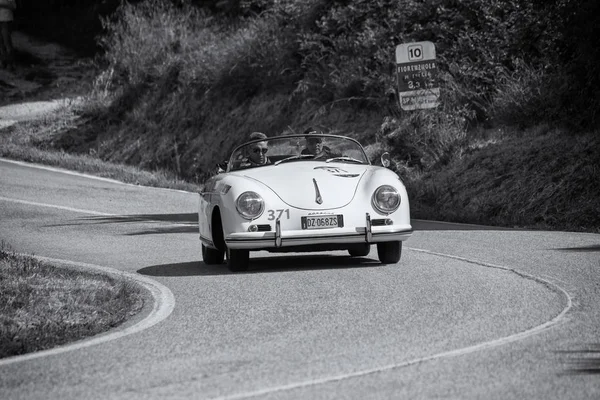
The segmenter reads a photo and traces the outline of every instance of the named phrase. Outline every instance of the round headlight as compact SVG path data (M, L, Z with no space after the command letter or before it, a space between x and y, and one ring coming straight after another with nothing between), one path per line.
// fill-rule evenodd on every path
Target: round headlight
M383 214L388 214L393 212L398 209L400 204L401 200L400 196L398 192L393 186L387 185L383 185L376 189L373 195L372 202L375 209L379 212Z
M242 193L237 199L236 202L236 208L239 214L243 217L250 220L254 219L258 217L263 213L264 209L264 202L261 196L255 192L250 191Z

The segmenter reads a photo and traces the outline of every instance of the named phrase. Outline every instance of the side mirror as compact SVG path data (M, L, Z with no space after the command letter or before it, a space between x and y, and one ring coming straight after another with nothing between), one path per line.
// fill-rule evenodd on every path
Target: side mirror
M381 156L381 163L383 167L388 168L390 167L391 163L391 157L389 153L388 152L384 152Z

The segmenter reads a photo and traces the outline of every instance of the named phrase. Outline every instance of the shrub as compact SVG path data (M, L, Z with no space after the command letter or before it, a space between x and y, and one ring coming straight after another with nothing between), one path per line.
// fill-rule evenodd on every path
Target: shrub
M187 1L183 1L179 6L159 0L148 0L136 5L124 3L113 17L103 20L107 33L101 41L105 52L104 57L120 78L122 83L133 85L143 82L154 82L175 68L178 72L180 86L193 85L203 92L214 86L229 87L236 91L245 85L272 84L285 74L291 59L286 48L294 43L280 29L280 19L272 14L267 14L260 18L242 19L230 24L216 18L204 10L193 6Z
M453 113L448 113L443 110L419 110L406 115L401 119L386 117L378 133L379 139L392 154L395 160L404 162L408 167L430 168L437 164L446 163L453 157L465 142L467 135L465 124L466 120L463 115L465 110L457 110Z
M185 3L179 8L168 2L157 0L149 0L139 4L123 3L112 17L103 21L107 33L100 41L105 52L104 57L115 71L121 83L132 85L161 78L165 72L174 67L184 71L182 77L208 85L215 81L223 64L216 62L228 58L225 50L218 59L214 59L215 52L208 51L217 44L223 41L224 33L211 24L211 19L196 8Z
M600 153L597 149L600 144L600 134L594 133L583 135L567 135L563 130L535 127L519 135L508 135L499 143L491 144L475 151L468 151L459 162L451 162L443 168L432 170L407 181L413 215L417 218L425 218L513 227L514 226L597 232L600 226L600 201L596 194L600 189Z
M561 95L564 90L563 85L568 81L568 77L556 71L552 71L548 68L542 67L533 67L523 62L519 62L513 72L504 71L498 80L498 84L487 110L489 116L496 123L507 125L516 125L522 128L530 127L544 122L555 123L562 120L564 116L561 107Z
M531 58L531 53L521 44L530 43L532 47L547 39L543 31L535 29L539 25L535 8L531 5L514 0L498 0L487 2L472 0L458 2L453 0L415 1L400 2L393 0L356 0L331 2L305 33L300 36L300 54L305 75L299 86L309 97L328 102L335 99L353 96L367 99L375 106L379 106L382 99L395 84L393 75L395 46L404 42L430 40L436 45L438 62L441 70L450 75L462 96L455 98L459 106L466 105L478 112L480 119L485 117L485 104L493 90L496 76L501 72L512 67L512 61L514 57Z

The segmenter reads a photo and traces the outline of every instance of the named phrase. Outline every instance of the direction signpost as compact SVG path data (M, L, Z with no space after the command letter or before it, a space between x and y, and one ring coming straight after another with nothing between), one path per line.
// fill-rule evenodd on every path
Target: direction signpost
M437 107L439 104L440 91L437 80L437 66L435 61L436 57L434 43L427 41L422 42L406 43L396 46L396 57L398 84L398 89L400 105L403 110L427 109Z

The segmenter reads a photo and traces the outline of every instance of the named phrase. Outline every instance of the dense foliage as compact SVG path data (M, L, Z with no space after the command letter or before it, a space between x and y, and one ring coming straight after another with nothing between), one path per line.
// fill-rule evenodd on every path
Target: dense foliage
M46 37L67 40L72 44L79 40L81 49L93 49L97 35L109 33L108 43L112 44L128 35L147 33L142 30L144 22L155 21L155 29L170 31L176 43L178 32L189 37L189 31L176 29L169 22L181 21L192 30L210 27L212 35L249 23L268 23L260 41L271 46L271 52L243 42L234 58L254 57L264 68L279 67L267 59L277 55L289 57L295 64L282 66L289 69L291 82L306 99L315 99L324 104L347 99L363 106L380 107L394 88L393 51L396 45L403 42L429 40L435 43L445 87L459 92L457 99L474 110L479 121L492 117L524 123L538 123L532 119L551 116L557 121L583 126L597 122L600 51L592 39L600 33L600 3L593 0L489 0L400 0L306 0L191 0L149 1L131 0L125 4L118 0L54 0L41 3L31 0L20 0L19 23L32 29L36 24L38 32ZM193 48L153 49L154 53L162 51L166 60L178 53L190 59L213 52L209 61L218 63L212 70L219 68L218 49L202 43ZM131 54L124 49L105 48L114 54L113 64L126 63ZM121 22L115 20L102 32L99 18L112 14L120 7ZM153 36L128 39L140 41L138 49L148 50ZM147 73L151 66L141 63L131 76ZM165 13L179 13L178 19L163 18ZM204 12L190 13L191 6ZM210 71L199 71L207 74L206 79L215 74Z
M68 132L53 145L70 151L93 152L103 158L129 162L149 169L166 168L184 178L202 180L250 131L261 130L271 135L301 130L308 125L317 125L329 132L341 132L364 140L372 157L385 150L391 151L399 168L416 173L433 173L461 158L474 142L474 133L483 128L513 126L514 132L542 125L562 128L565 136L592 132L598 127L600 103L600 51L593 40L600 32L600 3L593 0L173 0L150 0L125 3L114 1L91 1L89 7L111 9L103 19L100 44L103 70L96 83L96 101L85 115L95 122L86 129ZM441 91L441 106L434 110L410 112L399 111L396 87L394 51L397 44L425 40L435 43ZM75 0L56 0L74 7L85 7Z

